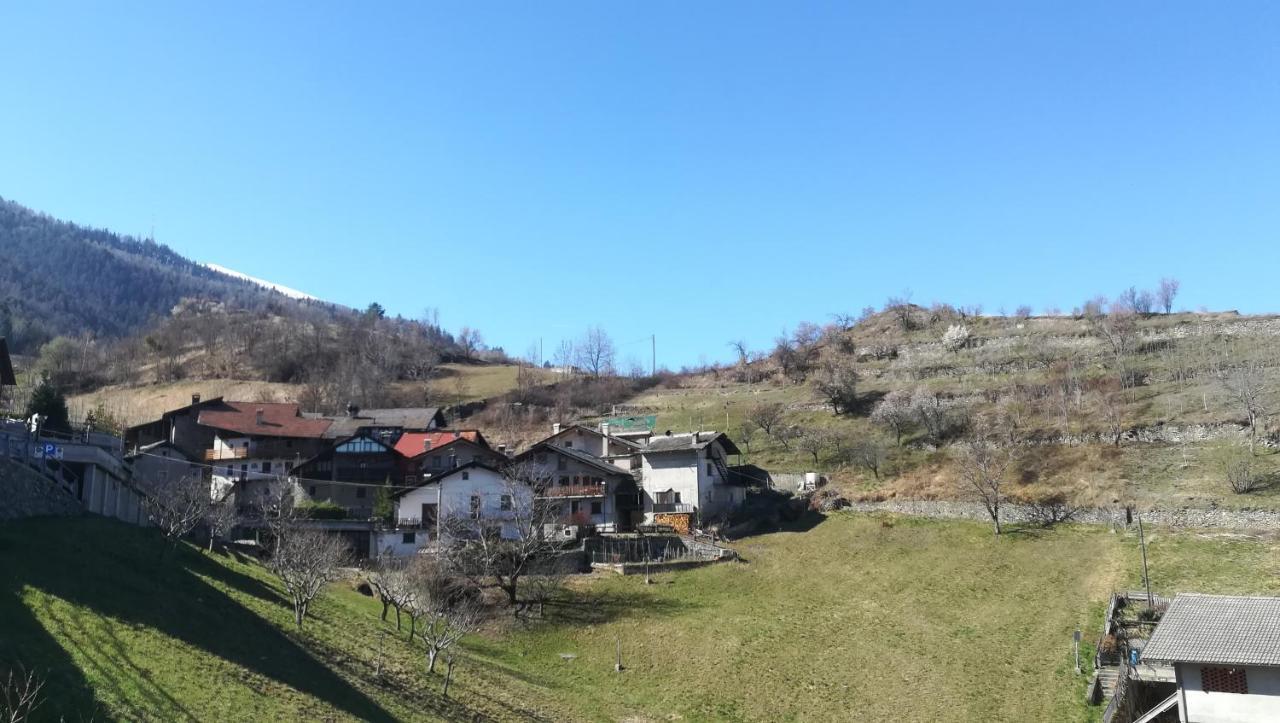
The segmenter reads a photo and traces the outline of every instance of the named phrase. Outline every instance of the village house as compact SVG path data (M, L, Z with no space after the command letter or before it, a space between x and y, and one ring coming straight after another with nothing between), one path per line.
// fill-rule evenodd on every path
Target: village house
M434 476L419 486L403 490L396 495L396 520L398 529L381 533L378 545L379 550L395 555L410 554L431 540L448 539L451 519L476 520L481 527L493 527L503 538L512 539L520 533L516 526L523 519L527 523L534 500L532 489L527 483L515 480L499 468L480 461L471 461Z
M638 452L642 445L637 442L611 435L610 424L602 423L599 430L578 424L562 428L559 423L553 424L552 435L541 442L566 449L571 449L585 452L599 459L624 469L633 470L639 467L639 459Z
M536 497L545 504L553 505L559 512L560 524L600 532L619 532L631 530L640 507L637 484L632 472L602 459L584 450L546 440L515 457L514 463L534 486Z
M203 452L204 459L212 468L212 485L214 494L219 495L234 487L237 506L245 509L264 502L279 494L281 485L286 484L291 468L303 460L320 452L326 444L323 437L331 423L327 419L304 417L295 403L222 402L222 408L203 409L198 415L197 422L201 427L213 430L212 446Z
M167 440L162 440L133 449L125 458L132 468L132 479L148 489L155 489L168 483L189 477L199 478L206 477L206 468L200 459L194 459L175 444Z
M723 514L744 501L746 496L745 485L729 471L728 454L740 454L738 449L726 434L713 431L678 434L667 433L653 437L639 449L644 519L648 523L667 524L686 534L701 521Z
M367 433L343 439L290 469L290 473L296 480L304 498L314 502L330 502L342 507L350 519L369 519L373 517L380 488L386 488L388 494L404 480L410 463L389 444Z
M1181 594L1175 597L1141 652L1142 662L1173 665L1175 672L1177 692L1136 720L1146 723L1176 706L1179 721L1186 723L1260 723L1280 720L1280 598Z
M324 435L326 439L337 440L362 435L373 437L393 446L403 433L413 431L429 431L444 428L447 419L439 408L432 407L410 408L385 408L363 409L355 405L348 405L345 416L328 417L316 414L304 415L313 418L330 420L330 424Z
M506 455L500 451L492 449L479 430L406 432L399 437L394 446L396 452L411 461L404 480L405 484L411 484L471 462L483 462L497 467L506 461Z
M129 427L125 433L126 449L135 454L142 447L160 442L168 442L183 454L194 460L203 460L206 451L212 448L215 430L199 424L198 419L201 412L208 410L230 411L235 409L220 397L203 400L199 394L193 394L189 405L164 412L160 418L146 423Z

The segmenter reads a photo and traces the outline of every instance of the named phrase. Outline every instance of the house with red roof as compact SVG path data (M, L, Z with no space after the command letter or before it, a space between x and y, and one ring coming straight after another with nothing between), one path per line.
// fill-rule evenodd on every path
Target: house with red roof
M498 466L506 461L506 455L501 451L492 449L479 430L427 431L425 432L404 432L395 445L395 451L410 461L409 475L416 475L417 480L425 480L444 473L464 464L474 462ZM411 485L414 480L406 479Z
M292 467L322 451L326 445L324 436L330 425L329 419L303 417L298 404L291 403L222 402L219 406L203 409L198 414L197 423L201 428L212 430L212 445L203 453L204 461L212 466L212 478L215 492L237 486L237 504L243 507L276 493Z

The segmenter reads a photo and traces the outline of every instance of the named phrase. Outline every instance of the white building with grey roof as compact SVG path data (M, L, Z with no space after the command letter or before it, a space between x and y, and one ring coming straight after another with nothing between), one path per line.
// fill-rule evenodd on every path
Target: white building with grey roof
M1157 716L1177 706L1178 720L1184 723L1247 723L1280 721L1280 598L1179 594L1170 605L1141 653L1143 661L1169 664L1175 667L1177 687L1175 695L1137 720L1157 720Z

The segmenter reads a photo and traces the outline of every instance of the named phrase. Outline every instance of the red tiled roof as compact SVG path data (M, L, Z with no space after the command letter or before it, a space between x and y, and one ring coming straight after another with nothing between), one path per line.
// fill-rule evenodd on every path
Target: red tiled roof
M432 450L436 449L452 442L456 439L462 439L485 446L477 430L460 430L456 431L406 432L400 437L395 446L395 450L401 455L410 458L423 454L426 450L425 443L430 439Z
M199 424L221 430L248 436L286 437L293 438L320 438L331 424L330 420L301 417L298 404L239 402L223 402L230 410L201 410L198 419ZM260 409L263 414L263 423L258 425L257 414Z

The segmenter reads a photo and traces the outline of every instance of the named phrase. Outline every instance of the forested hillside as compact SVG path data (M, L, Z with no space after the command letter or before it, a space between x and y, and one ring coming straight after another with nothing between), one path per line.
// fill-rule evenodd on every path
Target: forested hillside
M181 299L195 297L222 302L247 310L263 310L269 305L306 306L257 285L210 270L157 243L61 221L0 198L0 332L16 353L31 353L55 336L88 334L103 337L120 337L139 330L156 316L166 316Z

